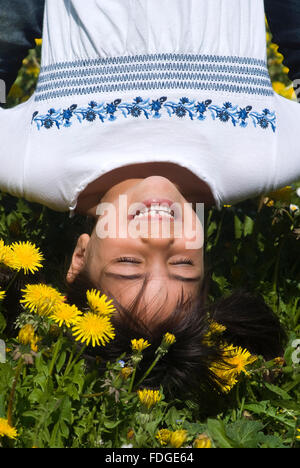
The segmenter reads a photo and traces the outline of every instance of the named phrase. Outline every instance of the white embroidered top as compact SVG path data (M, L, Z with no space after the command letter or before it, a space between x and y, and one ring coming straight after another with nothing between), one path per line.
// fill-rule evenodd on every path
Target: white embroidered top
M94 180L113 169L135 163L168 161L187 168L210 186L217 206L234 203L283 186L300 179L300 152L298 138L300 127L300 105L273 92L267 67L264 7L263 0L100 0L46 0L42 53L42 65L36 91L29 101L9 110L0 110L0 189L35 202L41 203L54 210L74 212L79 194Z

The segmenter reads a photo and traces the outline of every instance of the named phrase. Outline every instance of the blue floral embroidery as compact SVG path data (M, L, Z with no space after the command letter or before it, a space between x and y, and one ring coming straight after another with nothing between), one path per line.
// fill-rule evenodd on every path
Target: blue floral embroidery
M161 118L165 112L171 117L176 117L182 119L186 118L203 121L209 116L214 120L219 120L224 123L231 122L234 126L247 127L250 121L256 127L260 127L263 129L271 128L274 133L276 129L276 117L275 113L266 108L261 112L254 111L251 105L242 108L229 102L225 102L222 107L215 104L209 99L201 102L184 97L180 98L178 102L170 101L165 96L150 102L150 98L145 100L140 97L136 97L132 103L122 102L122 99L117 99L109 103L98 103L94 101L90 102L87 107L79 107L75 103L65 110L50 108L46 115L41 115L37 110L32 117L32 123L35 122L39 130L43 127L49 130L55 126L59 129L62 127L70 127L75 117L81 124L84 121L91 123L99 120L103 123L106 121L113 121L118 120L119 116L136 118L157 119Z

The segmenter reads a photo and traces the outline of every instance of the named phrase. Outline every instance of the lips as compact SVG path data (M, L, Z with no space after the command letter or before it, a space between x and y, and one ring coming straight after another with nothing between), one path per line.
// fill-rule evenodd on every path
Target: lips
M175 202L168 200L170 199L155 198L151 199L147 199L141 203L147 207L149 207L153 204L158 205L164 205L170 207Z

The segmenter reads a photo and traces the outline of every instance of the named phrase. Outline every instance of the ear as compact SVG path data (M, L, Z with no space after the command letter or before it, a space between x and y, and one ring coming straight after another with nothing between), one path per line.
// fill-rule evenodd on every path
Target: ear
M66 278L67 283L72 283L83 268L85 264L86 257L87 251L87 246L90 240L90 236L87 234L82 234L78 239L77 244L74 250L70 266Z

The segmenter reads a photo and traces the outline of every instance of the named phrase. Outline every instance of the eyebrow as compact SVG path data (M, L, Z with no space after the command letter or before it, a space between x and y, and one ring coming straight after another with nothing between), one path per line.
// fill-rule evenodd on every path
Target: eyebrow
M134 280L138 279L145 279L146 275L144 274L124 275L111 272L105 272L104 275L118 279ZM202 277L202 275L200 275L196 277L188 278L190 277L181 277L183 276L173 274L169 274L168 276L169 278L184 282L195 282L199 281Z

